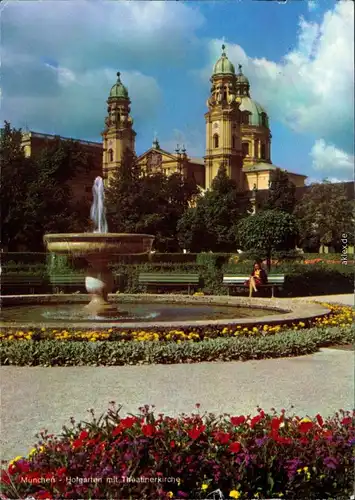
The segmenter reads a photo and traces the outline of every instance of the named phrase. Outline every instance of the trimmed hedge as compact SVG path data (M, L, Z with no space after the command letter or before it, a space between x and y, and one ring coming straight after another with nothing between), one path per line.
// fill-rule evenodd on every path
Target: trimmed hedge
M270 336L245 338L219 338L201 341L197 343L189 342L178 343L174 342L118 342L114 341L86 342L64 342L53 340L37 342L24 340L20 342L4 341L0 344L0 365L37 366L71 366L94 365L115 366L119 365L192 363L206 361L223 361L260 359L299 356L313 353L322 347L353 343L355 339L355 328L353 324L350 328L337 327L329 328L313 328L302 331L295 331L291 330Z

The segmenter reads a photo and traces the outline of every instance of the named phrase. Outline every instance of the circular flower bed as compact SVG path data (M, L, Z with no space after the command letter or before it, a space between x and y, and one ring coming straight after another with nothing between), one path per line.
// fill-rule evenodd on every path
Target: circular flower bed
M83 331L76 329L45 329L18 330L11 328L4 328L0 333L0 340L7 341L18 341L31 340L35 341L46 340L73 341L119 341L123 342L132 341L138 342L147 341L173 341L179 343L186 341L193 342L199 342L207 339L253 336L253 337L272 335L283 331L296 330L313 327L330 326L348 327L354 322L355 312L351 307L328 304L321 304L332 311L329 315L321 318L317 318L313 321L292 323L292 325L257 325L249 327L236 326L232 328L215 326L211 327L196 327L187 329L171 330L162 328L151 330L144 330L130 329L124 330L112 328L107 330L95 330Z
M274 409L267 415L260 407L256 415L219 416L195 413L174 418L160 414L156 416L148 406L141 408L139 414L122 418L113 402L108 413L96 420L92 411L92 422L76 424L72 418L72 428L64 427L61 435L53 436L44 431L38 435L40 440L27 457L16 457L1 471L1 489L5 498L63 499L80 498L182 499L187 498L201 499L215 492L217 498L235 498L239 499L264 498L310 499L323 498L349 498L352 493L354 460L352 449L355 442L355 413L341 410L331 418L287 416L284 409L278 414Z

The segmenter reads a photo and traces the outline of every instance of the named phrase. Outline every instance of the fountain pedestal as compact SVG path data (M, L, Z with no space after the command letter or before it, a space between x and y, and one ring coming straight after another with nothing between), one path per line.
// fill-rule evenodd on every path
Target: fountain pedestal
M87 260L91 266L85 279L85 284L86 290L91 296L91 302L84 307L91 315L107 317L113 316L117 316L117 307L112 306L108 301L108 294L112 292L114 285L114 278L112 273L108 266L109 260L103 256L87 256Z

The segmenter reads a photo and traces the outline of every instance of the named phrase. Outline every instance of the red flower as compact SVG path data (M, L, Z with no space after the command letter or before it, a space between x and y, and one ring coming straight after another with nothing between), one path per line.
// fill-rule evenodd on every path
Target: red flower
M0 483L6 484L10 484L11 482L11 478L10 480L9 473L7 471L3 470L1 470Z
M85 431L82 431L79 435L79 439L82 440L86 439L89 435L89 433L88 432L84 430Z
M154 426L150 424L145 424L147 425L143 425L141 429L143 434L147 437L152 436L156 430Z
M313 427L313 423L311 422L301 422L299 425L299 430L300 432L305 434Z
M193 428L192 430L188 430L187 432L190 438L192 439L196 439L203 433L207 426L203 425L202 426Z
M170 443L170 447L173 448L175 448L175 442L173 439Z
M229 447L229 451L232 453L238 453L240 451L241 445L239 442L234 442L232 443L231 443Z
M341 420L341 424L344 425L346 425L351 424L352 420L351 417L345 417Z
M323 433L323 437L327 438L331 438L333 437L333 433L329 430L324 430Z
M112 436L116 436L122 433L123 429L123 428L120 423L119 425L116 426L112 432Z
M246 421L246 418L243 416L239 416L237 417L231 417L231 423L236 426L238 426L242 424Z
M253 428L254 428L256 424L257 424L262 420L263 416L262 415L258 415L254 417L251 420L250 427Z
M61 476L65 474L67 470L67 468L66 467L63 467L56 469L56 471L55 471L58 476Z
M281 444L292 444L292 438L288 437L277 436L276 439L277 442Z
M323 427L324 422L323 419L320 414L317 414L316 417L318 423L320 427Z
M73 449L75 449L80 448L83 444L82 440L80 439L75 439L72 444Z
M128 429L132 427L138 420L136 417L126 417L120 421L120 425L121 425L123 429Z
M282 421L282 418L273 417L271 421L271 427L273 431L278 431L279 428Z
M216 432L214 435L215 439L220 443L222 444L226 444L229 442L230 438L231 437L229 433L220 432Z
M309 444L309 440L307 438L303 437L304 438L300 438L299 441L300 443L305 445L308 444Z
M42 490L35 494L36 495L35 498L38 499L42 500L53 499L53 497L50 492L47 492L43 490Z

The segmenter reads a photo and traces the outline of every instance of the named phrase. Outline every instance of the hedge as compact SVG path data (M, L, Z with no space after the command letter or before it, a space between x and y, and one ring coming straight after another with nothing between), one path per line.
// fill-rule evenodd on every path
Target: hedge
M163 364L190 363L206 361L229 361L287 357L304 355L316 352L319 348L334 345L349 344L355 341L355 329L352 325L350 328L335 327L329 328L314 328L298 331L289 330L278 334L262 337L253 337L219 338L197 342L185 342L181 343L171 342L119 342L115 341L85 342L63 342L56 340L47 340L36 342L26 340L13 342L8 340L0 342L0 365L37 366L80 366L84 365L107 366L146 364Z

